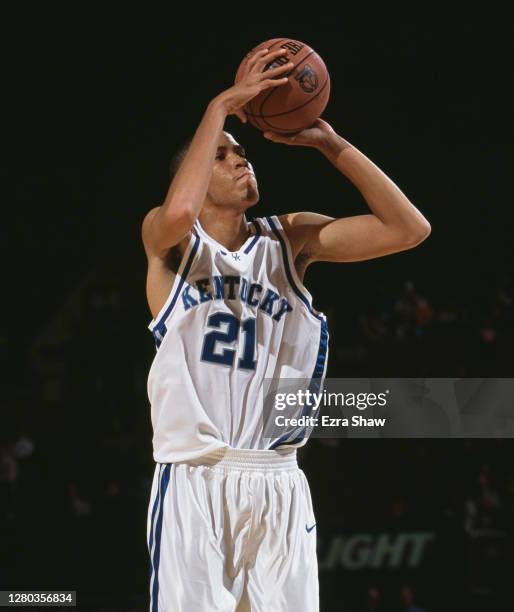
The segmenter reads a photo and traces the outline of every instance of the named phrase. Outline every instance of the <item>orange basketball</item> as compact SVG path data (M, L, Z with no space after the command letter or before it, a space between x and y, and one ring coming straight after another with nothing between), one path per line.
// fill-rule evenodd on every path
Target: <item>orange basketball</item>
M311 47L301 41L285 38L275 38L259 44L246 55L238 68L235 79L236 84L241 78L246 64L255 52L267 48L272 51L282 48L289 51L289 56L280 57L266 66L265 71L293 61L295 68L277 78L288 77L288 82L283 85L265 90L247 103L244 108L250 123L261 131L273 131L284 134L297 132L311 125L325 110L330 94L330 77L323 60Z

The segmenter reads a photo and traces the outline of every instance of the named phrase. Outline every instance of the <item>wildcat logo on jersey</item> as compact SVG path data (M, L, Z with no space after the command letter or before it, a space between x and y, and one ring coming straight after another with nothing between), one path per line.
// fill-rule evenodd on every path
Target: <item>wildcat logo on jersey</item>
M314 92L318 87L319 83L318 78L316 74L310 65L306 64L300 73L293 78L298 81L300 86L305 92L310 93Z
M265 314L271 316L275 321L279 321L284 315L293 310L287 299L269 288L265 289L262 285L249 279L235 275L217 275L210 278L198 279L193 285L187 283L181 294L183 306L186 311L197 306L202 303L213 300L240 300L252 307L256 307Z

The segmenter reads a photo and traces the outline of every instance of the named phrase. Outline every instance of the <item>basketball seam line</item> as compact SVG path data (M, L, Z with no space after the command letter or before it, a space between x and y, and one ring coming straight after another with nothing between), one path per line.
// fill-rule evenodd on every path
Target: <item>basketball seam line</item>
M285 115L300 109L304 106L308 104L322 93L330 79L328 76L327 79L316 95L311 98L297 107L293 109L283 112L270 115L263 115L261 114L255 115L251 113L248 113L249 116L256 117L262 119L267 123L268 123L264 117L270 118Z
M263 107L266 102L276 90L278 88L272 88L270 92L265 96L261 104L260 105L259 112L259 116L263 117L262 110ZM291 73L304 63L314 52L311 48L311 52L306 56L297 64L296 64L290 72ZM292 112L297 109L293 109L286 112Z
M255 98L252 98L248 103L247 105L252 112L248 112L245 107L245 112L249 115L254 116L252 104ZM271 49L275 46L280 44L284 41L290 39L280 39L276 42L272 44L274 45L270 45L269 49Z

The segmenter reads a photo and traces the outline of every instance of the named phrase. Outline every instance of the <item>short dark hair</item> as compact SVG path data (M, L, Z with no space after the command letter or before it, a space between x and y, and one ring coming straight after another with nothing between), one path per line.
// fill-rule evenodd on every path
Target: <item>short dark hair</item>
M169 167L169 176L171 182L177 173L179 168L183 161L186 155L193 138L193 136L189 136L183 143L176 151L173 156L170 162Z

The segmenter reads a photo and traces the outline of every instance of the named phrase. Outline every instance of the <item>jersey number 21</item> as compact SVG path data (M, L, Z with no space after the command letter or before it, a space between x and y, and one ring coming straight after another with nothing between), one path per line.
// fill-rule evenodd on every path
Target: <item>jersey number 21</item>
M227 313L219 312L209 316L207 323L210 328L216 328L212 331L208 332L205 336L201 356L201 360L223 365L233 367L236 355L235 349L231 348L225 348L220 352L216 352L216 347L217 343L229 345L234 345L238 338L240 327L241 329L241 334L244 334L242 355L237 362L237 368L247 370L255 370L256 365L255 356L256 324L256 319L252 317L240 322L234 315ZM223 324L226 324L226 331L221 330Z

